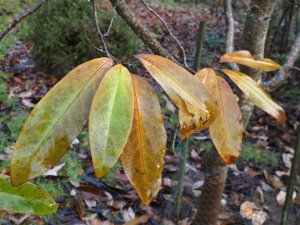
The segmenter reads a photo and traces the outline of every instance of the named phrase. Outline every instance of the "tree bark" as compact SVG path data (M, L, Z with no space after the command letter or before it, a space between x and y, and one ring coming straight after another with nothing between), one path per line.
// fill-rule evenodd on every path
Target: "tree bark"
M135 33L144 43L145 45L151 49L154 53L170 59L176 62L176 61L173 56L171 56L165 48L153 37L148 29L142 25L138 19L131 13L126 4L124 0L110 0L111 3L115 8L117 12L127 24Z
M218 216L220 212L221 202L222 196L224 189L227 176L228 167L226 166L215 148L212 148L207 159L205 161L206 167L205 172L206 176L205 178L205 182L202 189L202 193L198 204L196 216L192 224L195 225L216 225L218 222Z
M242 40L241 49L250 51L255 58L259 59L264 57L265 42L268 31L270 19L273 12L276 1L274 0L252 0L250 4L250 8L248 13L246 17L243 34ZM247 98L246 96L242 94L241 99L241 107L243 122L246 127L252 114L254 106ZM260 71L244 67L241 67L241 71L249 75L257 81L261 79L261 75Z
M285 83L289 76L289 72L288 72L293 66L299 55L300 51L300 32L299 32L293 44L290 49L289 53L287 55L286 60L283 66L283 70L282 68L278 73L278 75L274 77L270 80L266 82L264 82L264 87L269 90L272 91L276 89Z
M227 27L226 46L226 53L229 53L234 51L234 20L232 6L232 1L230 0L224 0L224 4L226 23ZM239 69L239 67L234 63L229 63L230 67L234 70L238 71Z

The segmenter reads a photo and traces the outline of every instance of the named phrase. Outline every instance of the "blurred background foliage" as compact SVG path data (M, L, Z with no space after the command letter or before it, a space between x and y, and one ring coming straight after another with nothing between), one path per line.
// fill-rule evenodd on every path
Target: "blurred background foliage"
M48 72L56 72L59 76L63 75L75 66L93 58L105 55L95 48L100 45L93 20L91 20L93 14L91 4L86 0L78 0L74 1L64 0L53 0L48 2L44 7L27 20L27 25L31 28L28 34L28 40L33 46L33 53L37 64ZM124 23L121 18L116 17L112 25L111 31L108 35L106 41L111 54L121 59L124 55L130 55L136 53L141 44L132 31ZM113 15L113 11L105 11L99 7L98 15L102 32L109 28L110 21Z

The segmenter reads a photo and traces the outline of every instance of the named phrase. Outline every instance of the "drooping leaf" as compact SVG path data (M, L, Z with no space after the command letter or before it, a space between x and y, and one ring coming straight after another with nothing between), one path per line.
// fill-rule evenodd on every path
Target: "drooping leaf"
M193 112L193 116L188 115L184 114L180 109L179 112L179 121L181 129L181 139L183 140L185 139L194 133L208 128L211 123L206 123L206 119L202 119L205 118L205 114L201 111L191 105L187 105L188 109ZM210 85L204 84L204 80L201 78L206 77L206 75L216 76L213 70L208 68L206 69L200 70L199 72L195 74L195 78L201 82L207 89L210 93L211 95L215 96L215 93L211 90L215 90L217 86L217 82L211 82L211 79L208 79L207 82L210 82Z
M140 77L133 75L133 79L135 96L134 120L130 135L123 153L121 157L122 164L126 175L136 190L144 204L147 205L155 198L160 188L162 171L164 166L164 158L166 147L166 132L164 128L164 124L158 99L155 92L147 81Z
M241 112L235 96L231 88L223 78L215 74L214 70L209 68L205 68L195 75L204 83L208 90L212 92L216 98L218 107L216 119L214 121L209 127L210 135L214 144L220 155L226 164L231 164L240 155L242 140L243 131L242 118Z
M240 72L238 72L226 69L223 69L222 72L229 76L232 81L236 84L255 105L263 110L275 118L279 123L284 124L286 120L286 116L285 112L282 107L275 103L272 99L264 90L259 84L250 77Z
M133 85L131 75L127 69L120 64L111 68L106 74L100 84L92 104L89 121L89 132L93 163L96 176L99 178L105 175L116 162L123 150L129 136L133 121L134 111L134 98Z
M181 131L181 140L185 139L191 135L196 132L200 132L200 131L208 128L211 123L206 122L209 120L206 117L207 114L192 105L188 103L186 103L187 108L192 114L193 115L188 115L179 110L179 120Z
M112 66L113 62L107 58L99 58L84 63L80 65L67 74L59 83L54 86L36 106L31 113L25 124L17 141L13 154L11 165L11 177L13 185L19 185L45 172L57 163L67 150L72 141L81 131L87 121L93 97L100 82L106 71Z
M228 62L241 64L252 68L264 71L274 71L282 68L282 66L273 61L272 60L263 58L264 59L258 59L256 60L249 51L245 51L243 50L241 51L233 52L225 54L221 57L220 61L221 63L225 63Z
M180 110L184 113L188 115L192 115L195 111L194 109L202 111L205 116L201 119L208 125L213 121L216 115L215 108L216 107L213 99L202 83L198 80L194 78L194 76L181 67L175 63L167 59L160 56L147 54L140 54L136 56L142 63L145 67L154 78L162 87L166 92L171 99Z
M0 175L0 210L5 210L12 211L20 213L42 215L46 214L55 213L57 209L57 206L54 200L50 194L44 190L39 188L33 184L27 183L21 186L17 187L13 187L10 181L8 176Z

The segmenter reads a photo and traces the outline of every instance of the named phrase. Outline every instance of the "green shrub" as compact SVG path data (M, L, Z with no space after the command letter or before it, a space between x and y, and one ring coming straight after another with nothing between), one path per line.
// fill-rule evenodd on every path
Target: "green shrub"
M104 54L95 49L90 43L98 47L100 46L100 41L95 28L93 18L91 3L86 0L78 0L74 1L66 0L51 0L27 21L31 30L28 37L33 46L33 51L37 64L47 71L63 74L75 66L95 57L104 56ZM110 34L106 40L110 53L119 58L121 58L125 55L135 54L139 46L139 42L134 34L122 20L118 16L114 21ZM112 12L103 12L100 8L98 17L102 32L107 30L112 16Z

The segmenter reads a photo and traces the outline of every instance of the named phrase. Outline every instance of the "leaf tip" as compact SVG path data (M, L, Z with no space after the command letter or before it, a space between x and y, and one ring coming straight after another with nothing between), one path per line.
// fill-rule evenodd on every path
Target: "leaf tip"
M287 117L285 112L283 109L279 111L279 114L277 118L278 123L283 124L281 125L285 124L285 123L287 119Z
M232 164L236 161L239 156L240 155L232 155L228 154L225 154L221 155L221 156L225 164L228 165Z

